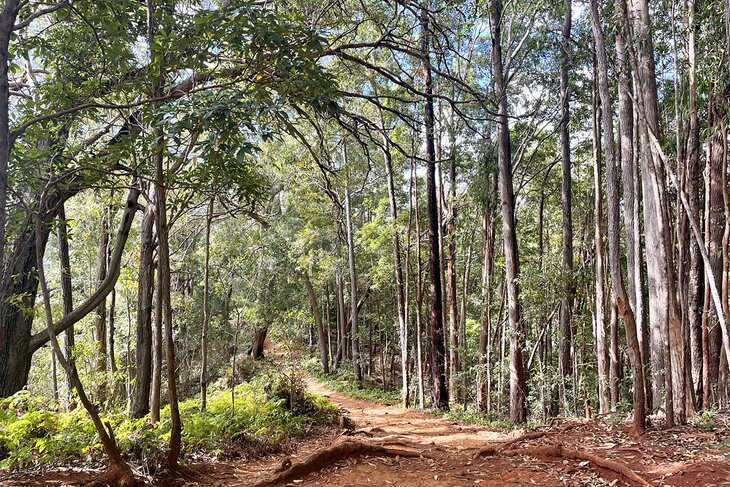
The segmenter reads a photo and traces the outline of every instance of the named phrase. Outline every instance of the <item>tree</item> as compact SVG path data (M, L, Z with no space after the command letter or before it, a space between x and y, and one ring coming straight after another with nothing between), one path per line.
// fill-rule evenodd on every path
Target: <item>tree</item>
M445 369L446 357L444 335L441 269L440 257L438 205L436 191L436 157L434 133L434 111L430 59L430 22L428 10L424 7L420 10L421 48L423 59L424 93L424 125L426 148L426 189L429 253L430 293L430 315L429 358L432 388L431 390L432 406L444 410L449 410L449 392L447 388Z
M497 145L502 222L502 230L505 261L505 276L508 301L508 313L510 340L510 419L516 423L524 423L527 418L527 385L522 352L525 330L521 315L519 279L519 259L517 243L514 193L513 189L508 100L507 93L508 77L504 70L502 50L501 25L503 19L502 0L490 0L490 23L492 43L492 65L494 76L498 111L497 120Z

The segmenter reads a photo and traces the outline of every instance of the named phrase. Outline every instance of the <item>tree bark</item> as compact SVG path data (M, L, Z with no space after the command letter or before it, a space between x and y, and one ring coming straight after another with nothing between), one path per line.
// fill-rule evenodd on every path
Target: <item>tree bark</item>
M558 356L558 384L565 384L565 377L572 375L571 340L571 324L572 310L575 293L575 286L573 278L573 268L574 264L573 249L571 153L569 132L570 112L570 92L569 77L571 53L572 0L564 0L564 6L565 10L561 41L560 64L561 108L560 137L562 166L561 195L563 240L562 255L562 270L564 286L560 306L560 315ZM562 408L567 408L566 397L561 397L560 401ZM564 396L564 386L560 386L558 390Z
M604 143L606 156L608 199L608 233L609 261L612 295L624 323L633 375L634 395L634 420L632 428L635 434L640 434L644 431L645 415L644 378L634 312L627 296L621 271L620 245L619 172L619 165L615 152L613 130L613 115L608 82L608 66L605 43L597 0L591 0L590 6L594 41L598 66L598 87L602 104L602 116Z
M156 208L156 224L158 240L157 309L160 313L164 327L164 337L167 366L167 381L171 423L171 429L167 459L168 466L173 469L177 467L181 446L181 424L177 394L175 346L173 336L171 297L169 231L166 202L167 185L165 179L164 154L164 134L158 124L154 131L154 140L152 156L154 169L154 181ZM151 89L152 99L158 99L164 95L164 66L162 53L157 50L155 38L159 22L156 18L165 12L157 10L154 0L147 0L147 34L151 60L156 61L158 71L154 76ZM153 103L152 108L157 111L159 103ZM152 117L160 117L155 112Z
M350 191L347 187L345 190L345 209L348 257L348 262L350 281L350 300L351 304L350 317L351 349L354 376L355 380L360 388L362 385L362 373L359 354L358 319L357 292L357 281L355 261L354 242L354 231L352 217L352 211L350 201ZM343 140L343 164L346 160L346 154L345 143Z
M436 159L434 129L434 112L430 57L430 25L429 14L424 7L420 14L421 53L423 57L424 89L425 93L424 108L424 121L426 149L426 191L429 246L430 294L430 337L429 358L432 382L431 387L432 407L444 410L449 410L449 393L446 381L446 355L444 339L443 304L439 226L436 180Z
M152 316L155 268L154 263L154 254L155 244L154 225L155 219L154 192L150 190L148 200L140 226L140 238L141 244L138 275L136 320L135 382L131 410L131 417L140 419L150 412L150 396L152 381L152 343L153 339L152 324Z
M641 141L644 148L642 162L642 177L644 181L644 210L649 288L650 321L652 328L653 355L652 362L654 375L664 369L665 399L664 404L668 427L673 427L676 409L678 422L683 422L685 418L685 404L681 383L684 379L684 347L680 316L677 307L672 235L669 225L669 206L667 194L666 171L663 160L651 138L659 137L659 115L650 14L647 0L634 0L634 34L636 38L636 63L637 69L639 113L644 122L641 126Z
M492 63L496 94L498 100L497 137L500 197L501 201L504 251L505 257L505 273L507 293L510 342L510 419L516 423L524 423L527 418L527 386L523 355L523 347L526 331L522 318L519 281L519 258L516 231L515 202L513 186L507 87L509 77L505 72L503 64L501 37L503 14L501 0L490 0L490 21L492 44Z
M73 310L73 293L67 225L64 204L59 207L57 234L59 251L60 277L63 317ZM75 345L74 327L70 326L64 333L64 355L67 361L74 366L73 350ZM64 369L66 373L66 396L64 400L64 408L69 411L75 408L75 403L73 397L73 383L71 375Z
M209 275L210 253L210 239L214 205L214 198L211 196L208 206L205 225L204 276L203 303L203 319L201 339L201 365L200 380L201 402L201 411L205 411L207 407L207 382L208 350L208 331L210 320L210 296Z
M699 138L699 123L697 101L696 54L695 0L687 0L687 29L688 93L689 101L688 114L689 118L687 147L686 152L687 190L690 209L696 220L700 222L700 193L701 179L699 159L701 150ZM698 245L693 239L689 239L690 263L688 289L688 321L690 340L690 351L691 373L695 394L698 398L702 397L702 375L703 371L702 358L702 259Z
M96 308L95 315L95 326L94 330L97 350L96 351L96 369L102 376L101 382L97 384L97 398L99 402L104 402L108 393L107 372L107 328L106 299L103 299ZM103 207L100 224L100 231L97 243L97 253L96 270L97 288L104 280L107 273L107 268L109 237L109 230L108 209Z
M412 167L411 176L413 180L413 197L415 204L412 200L411 205L414 206L416 239L416 272L417 276L416 301L416 355L418 382L419 408L423 409L425 405L425 394L423 348L422 312L423 302L423 276L421 246L421 232L419 202L418 179L416 163L415 158L412 162Z
M599 413L609 412L610 406L609 370L605 327L606 293L603 236L603 200L601 127L600 122L603 111L604 100L599 97L599 68L594 57L593 97L593 146L594 168L594 237L595 259L595 305L594 324L597 368ZM594 32L594 44L596 53L598 53L600 44L596 41ZM591 10L596 2L591 0Z

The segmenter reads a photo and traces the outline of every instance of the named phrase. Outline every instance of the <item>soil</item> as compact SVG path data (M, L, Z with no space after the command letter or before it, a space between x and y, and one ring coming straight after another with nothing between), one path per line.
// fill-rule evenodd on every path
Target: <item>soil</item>
M307 486L463 486L467 485L508 486L523 485L566 486L641 485L618 472L625 467L652 486L730 486L730 449L720 446L730 433L727 427L705 432L690 426L668 430L651 430L637 440L628 436L628 424L611 425L608 417L593 419L562 419L537 428L538 433L498 430L479 425L470 425L422 412L375 404L332 391L311 379L307 385L313 392L327 396L340 407L347 420L340 423L344 428L320 429L305 439L285 448L285 453L255 459L193 464L183 469L175 478L159 479L156 485L220 487L266 485ZM98 473L73 471L56 472L28 478L7 479L2 486L37 486L92 485ZM606 468L596 465L596 459L610 466ZM287 477L288 471L305 473Z

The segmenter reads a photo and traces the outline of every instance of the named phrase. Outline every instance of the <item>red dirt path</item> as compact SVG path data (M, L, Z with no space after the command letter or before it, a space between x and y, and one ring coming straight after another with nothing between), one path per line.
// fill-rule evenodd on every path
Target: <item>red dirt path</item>
M513 486L517 485L574 486L633 485L615 472L595 467L590 462L557 458L537 458L519 453L523 449L558 444L625 464L654 486L730 486L730 450L718 446L730 433L727 429L707 433L690 427L661 431L650 431L637 440L599 420L565 419L540 428L546 436L512 445L512 457L500 454L474 459L474 453L485 446L495 447L524 433L490 429L484 426L469 425L417 411L378 405L331 391L314 381L307 384L313 392L328 396L354 424L353 438L375 442L397 444L398 448L423 454L416 458L359 456L333 462L324 468L308 475L275 485L308 486L463 486L468 485ZM272 478L274 471L287 458L296 463L342 439L342 431L324 430L297 444L291 455L272 455L261 459L197 464L188 467L174 480L157 481L157 485L229 487L247 486ZM64 474L56 472L34 478L6 481L3 486L39 486L88 485L93 484L94 474L76 472Z

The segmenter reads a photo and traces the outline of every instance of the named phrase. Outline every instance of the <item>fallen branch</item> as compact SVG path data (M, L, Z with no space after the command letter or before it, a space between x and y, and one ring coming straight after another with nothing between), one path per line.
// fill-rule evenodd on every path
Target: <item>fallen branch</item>
M587 461L601 468L612 471L622 476L626 479L636 484L643 486L649 486L649 482L624 464L572 448L568 448L559 444L557 445L550 445L507 450L501 453L506 456L510 456L525 455L537 458L549 457L580 460Z
M435 457L428 452L396 448L348 438L337 442L333 446L319 450L301 462L292 464L285 459L272 477L255 483L252 487L262 487L274 485L294 479L300 479L314 472L319 471L341 460L368 455L381 457L430 458Z
M545 436L545 432L528 432L514 439L503 442L496 446L491 446L485 447L476 452L473 457L474 459L484 456L494 456L496 454L524 441L532 440L541 438Z

